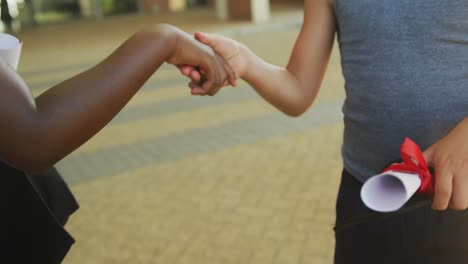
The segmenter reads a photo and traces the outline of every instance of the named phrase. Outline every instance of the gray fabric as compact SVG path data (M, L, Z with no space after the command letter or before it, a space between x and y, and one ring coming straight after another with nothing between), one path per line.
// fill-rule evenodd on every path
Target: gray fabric
M362 181L379 172L391 162L399 159L399 148L405 137L411 137L423 150L443 137L458 123L468 116L468 0L462 0L335 0L335 11L337 22L337 28L347 95L343 108L345 128L342 152L345 168L353 175Z

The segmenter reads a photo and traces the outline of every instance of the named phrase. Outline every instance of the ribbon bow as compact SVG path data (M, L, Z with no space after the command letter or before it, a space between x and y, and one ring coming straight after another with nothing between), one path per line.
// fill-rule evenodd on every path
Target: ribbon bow
M434 193L434 178L433 178L421 151L418 145L410 139L406 138L400 149L400 154L403 161L402 163L396 163L385 169L384 172L391 171L396 171L413 173L417 173L421 180L421 185L417 193L429 195Z

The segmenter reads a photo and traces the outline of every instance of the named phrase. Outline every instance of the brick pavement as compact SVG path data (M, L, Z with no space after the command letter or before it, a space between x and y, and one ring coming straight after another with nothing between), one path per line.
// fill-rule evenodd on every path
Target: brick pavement
M77 242L66 259L66 263L331 263L333 251L333 227L335 195L341 169L340 146L342 138L341 113L340 109L344 94L338 54L335 49L319 99L308 113L297 119L285 117L260 99L245 83L234 89L228 88L215 98L194 98L189 96L185 80L171 67L165 66L152 78L119 116L97 136L58 165L80 202L81 208L71 219L67 228L76 238ZM298 33L298 10L276 14L272 24L254 26L243 23L225 23L212 25L213 21L199 15L207 11L196 11L169 17L130 17L114 18L95 23L83 22L58 25L23 33L21 37L25 43L25 51L19 70L36 95L48 87L92 65L105 56L134 29L146 23L169 22L177 25L188 31L201 30L220 31L245 43L261 56L271 62L282 65L286 64L290 50ZM52 37L63 43L49 43ZM189 23L182 16L198 22ZM107 32L112 27L121 29Z
M341 141L341 125L335 124L305 130L284 136L226 148L222 150L193 156L184 159L153 164L73 186L82 206L79 213L73 218L68 227L75 235L78 241L67 259L67 263L330 263L333 245L332 229L335 192L341 165L338 148L332 144Z

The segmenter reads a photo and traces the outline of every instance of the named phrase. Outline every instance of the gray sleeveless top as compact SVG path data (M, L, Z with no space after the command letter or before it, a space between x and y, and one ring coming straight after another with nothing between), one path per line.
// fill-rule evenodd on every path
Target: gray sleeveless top
M379 172L392 162L399 159L399 148L405 137L411 137L423 150L445 136L458 123L468 116L468 0L334 0L337 23L338 38L342 59L343 74L346 82L346 98L343 108L345 128L342 152L345 168L362 182Z

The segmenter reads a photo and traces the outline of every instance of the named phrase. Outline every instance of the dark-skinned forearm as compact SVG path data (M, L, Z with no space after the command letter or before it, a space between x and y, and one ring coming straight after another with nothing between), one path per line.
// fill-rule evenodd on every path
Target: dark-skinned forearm
M34 131L29 137L33 140L24 146L19 146L23 157L32 157L33 160L25 158L25 164L17 164L30 171L37 172L47 168L67 155L84 143L105 126L123 107L156 70L166 61L173 50L176 39L166 25L150 30L142 31L134 35L117 49L112 55L96 66L72 78L61 83L50 89L36 99L36 111L29 120L30 131Z

